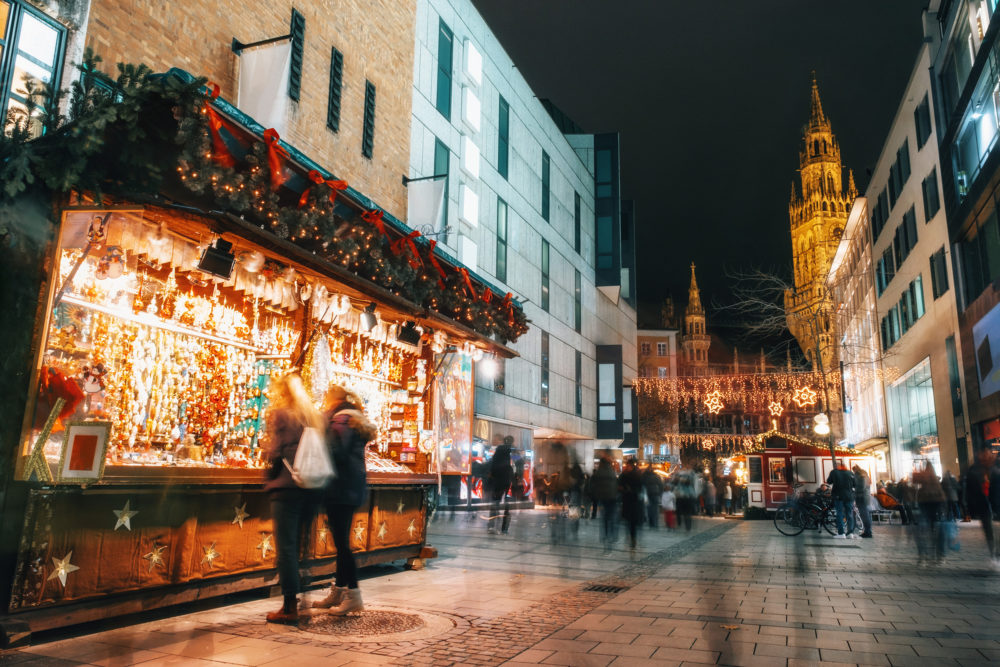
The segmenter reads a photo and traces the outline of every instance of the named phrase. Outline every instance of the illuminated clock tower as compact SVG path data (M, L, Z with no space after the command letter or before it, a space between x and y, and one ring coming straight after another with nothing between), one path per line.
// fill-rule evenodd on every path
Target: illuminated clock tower
M788 326L814 369L828 372L835 369L837 363L834 309L826 284L828 273L857 192L852 172L848 172L848 184L844 187L840 148L822 108L815 73L812 80L810 117L803 133L803 146L800 152L800 187L792 183L789 212L793 258L794 288L786 290L784 299Z

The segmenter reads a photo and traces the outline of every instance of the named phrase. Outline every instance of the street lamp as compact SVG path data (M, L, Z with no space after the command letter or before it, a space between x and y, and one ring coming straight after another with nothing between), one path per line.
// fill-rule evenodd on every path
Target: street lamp
M826 435L830 433L829 419L825 413L819 413L814 418L814 431L820 435Z

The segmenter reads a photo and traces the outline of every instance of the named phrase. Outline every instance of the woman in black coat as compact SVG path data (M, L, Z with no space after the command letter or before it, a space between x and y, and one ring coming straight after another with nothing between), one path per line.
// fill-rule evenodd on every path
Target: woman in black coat
M275 529L278 577L284 600L281 610L267 614L267 622L294 624L298 622L297 597L299 590L299 548L302 519L311 513L311 492L299 487L292 478L290 467L294 463L299 441L306 426L322 429L322 417L312 404L301 379L297 374L290 373L276 379L269 390L270 402L267 417L267 456L270 466L266 471L264 488L269 492Z
M365 502L367 491L365 456L365 446L374 435L369 430L371 424L363 414L363 400L353 392L339 385L331 385L326 396L327 441L330 447L336 475L325 491L323 500L336 550L337 560L335 582L326 598L312 604L317 608L330 608L330 614L343 615L351 611L361 611L363 607L357 576L357 566L350 545L350 529L355 510Z

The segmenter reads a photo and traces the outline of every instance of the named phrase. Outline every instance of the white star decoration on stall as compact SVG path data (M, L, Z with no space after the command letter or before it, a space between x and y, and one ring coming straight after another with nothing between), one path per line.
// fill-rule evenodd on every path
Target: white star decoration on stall
M411 519L407 528L407 532L412 539L414 537L414 533L417 529L415 525L415 520Z
M272 535L262 533L261 542L254 548L262 550L262 558L265 559L267 558L267 552L270 550L274 550L272 543Z
M327 545L327 538L329 534L328 529L324 527L319 529L318 534L318 542L324 545Z
M362 541L364 537L365 526L359 522L355 527L354 531L355 539L358 541Z
M402 514L403 510L405 507L404 501L400 500L397 502L397 506L396 513L398 514Z
M771 416L776 418L781 416L783 412L783 406L777 401L773 401L769 403L768 408Z
M709 393L704 401L704 403L708 411L712 414L717 414L723 409L724 405L721 399L722 393L718 389L716 391Z
M214 565L214 560L220 556L216 549L216 542L212 542L210 546L206 547L203 547L204 555L201 563L203 564L207 563L210 568Z
M815 405L816 403L817 393L808 386L798 388L793 397L793 399L798 407L801 408Z
M376 535L380 541L384 541L385 535L388 533L386 525L386 522L383 521L380 525L379 529Z
M243 528L243 524L245 519L247 519L250 515L245 511L246 507L246 503L243 503L243 505L238 507L234 506L235 516L231 523L232 525L238 524L241 529Z
M130 500L127 500L124 506L121 510L112 510L117 519L114 529L116 532L120 527L125 526L127 530L131 531L130 521L132 517L136 515L138 511L130 509Z
M60 559L52 557L54 568L53 572L49 576L47 580L58 578L63 587L66 587L67 575L81 568L70 563L73 552L71 549L64 558Z
M164 565L164 561L162 556L163 552L168 548L166 545L158 546L154 543L151 551L141 557L149 561L149 565L148 572L151 572L156 565Z

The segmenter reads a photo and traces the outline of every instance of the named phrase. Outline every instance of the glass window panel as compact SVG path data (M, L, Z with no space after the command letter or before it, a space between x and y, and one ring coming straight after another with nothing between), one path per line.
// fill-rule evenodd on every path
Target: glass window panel
M598 365L598 401L602 404L615 404L615 365L612 363L603 363ZM612 407L612 415L609 419L614 419Z
M598 182L605 183L610 181L611 177L611 152L608 150L598 150L596 158L596 179Z
M20 30L17 47L20 52L28 55L50 68L54 68L59 36L58 30L28 12L22 12ZM6 12L0 10L0 15Z

